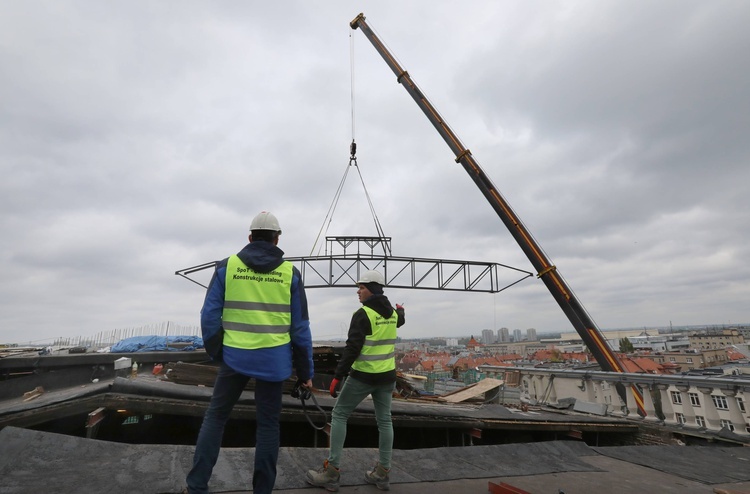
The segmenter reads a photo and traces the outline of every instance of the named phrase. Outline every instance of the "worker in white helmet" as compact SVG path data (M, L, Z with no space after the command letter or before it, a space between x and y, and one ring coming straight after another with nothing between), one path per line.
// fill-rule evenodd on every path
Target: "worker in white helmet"
M380 272L372 270L362 274L357 281L359 302L363 304L352 316L346 345L329 388L330 394L338 399L332 412L329 455L320 470L309 470L306 475L307 482L333 492L339 489L341 455L346 435L347 420L359 403L368 396L372 395L379 436L379 457L373 468L365 472L364 480L382 490L388 490L393 441L393 430L391 418L391 404L396 381L395 348L397 329L405 323L404 307L397 303L395 309L383 292L386 280ZM338 397L337 392L340 382L348 375Z
M249 243L238 253L218 263L208 288L201 314L201 325L205 349L212 359L221 361L210 404L206 412L197 441L193 466L187 477L187 493L192 494L208 493L208 483L219 454L225 425L234 406L251 378L255 379L256 437L253 477L253 492L270 494L274 486L279 448L283 385L295 369L298 383L311 388L313 375L312 342L306 297L300 271L282 257L284 252L277 246L281 232L278 220L272 213L264 211L253 217L250 228Z

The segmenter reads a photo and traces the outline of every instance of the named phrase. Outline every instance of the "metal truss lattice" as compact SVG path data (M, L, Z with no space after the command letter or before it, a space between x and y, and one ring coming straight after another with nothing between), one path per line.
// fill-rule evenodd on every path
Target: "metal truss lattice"
M396 288L453 291L464 291L496 293L504 290L528 278L533 277L533 273L503 264L490 262L391 256L390 237L339 237L326 237L326 251L324 255L303 257L290 257L286 259L294 264L300 271L306 288L352 287L363 271L374 269L383 272L387 287ZM202 286L206 286L191 278L192 274L215 267L215 261L179 270L174 273Z

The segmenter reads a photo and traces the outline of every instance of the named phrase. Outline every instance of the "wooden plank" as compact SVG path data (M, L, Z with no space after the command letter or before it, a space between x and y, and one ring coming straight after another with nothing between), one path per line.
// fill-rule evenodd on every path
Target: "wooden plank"
M37 398L43 394L45 393L45 391L43 387L39 386L37 386L34 390L24 393L23 397L24 397L23 401L26 402L30 401Z
M441 397L450 403L457 403L476 397L503 385L504 381L491 378L486 378L475 384L466 387L448 394L442 395Z

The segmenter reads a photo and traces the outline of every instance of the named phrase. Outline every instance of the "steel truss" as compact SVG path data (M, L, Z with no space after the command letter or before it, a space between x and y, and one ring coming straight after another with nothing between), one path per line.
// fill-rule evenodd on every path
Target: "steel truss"
M336 236L326 238L326 250L324 255L304 257L290 257L285 259L294 264L300 271L306 288L352 287L363 271L375 269L384 273L387 288L484 292L495 293L500 292L532 276L531 272L499 263L391 256L391 237ZM206 286L188 276L214 266L215 261L179 270L174 273L202 286Z

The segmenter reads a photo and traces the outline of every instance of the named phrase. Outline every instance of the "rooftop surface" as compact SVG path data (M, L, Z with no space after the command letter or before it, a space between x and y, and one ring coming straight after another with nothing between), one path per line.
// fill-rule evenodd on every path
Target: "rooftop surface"
M579 440L394 450L390 491L398 493L488 492L490 484L506 484L518 490L501 492L568 494L600 492L617 493L750 493L750 448L720 445L698 446L590 446ZM194 446L162 444L126 444L58 434L25 428L61 414L86 413L100 406L109 407L124 403L134 406L141 402L158 403L164 414L189 407L203 409L211 394L211 388L167 382L146 374L134 379L107 379L47 391L29 402L20 395L0 401L0 445L0 494L49 493L180 493L191 464ZM443 404L395 401L394 422L478 424L482 427L512 427L514 423L523 423L525 427L572 427L585 430L622 429L638 426L618 418L514 410L498 405ZM283 447L280 452L276 493L311 493L325 491L305 484L304 472L320 467L327 454L327 448ZM253 448L224 448L211 482L211 493L249 492L252 477ZM363 472L373 465L378 453L373 448L347 448L342 463L341 493L380 492L363 481ZM254 393L246 390L237 407L244 413L252 414ZM299 402L284 396L285 413L299 413ZM362 403L363 418L372 421L371 404ZM335 400L320 395L321 405L329 412Z
M394 451L391 479L391 493L488 492L489 483L504 483L531 493L565 494L603 492L610 494L655 493L695 494L717 492L750 492L750 449L740 447L648 446L590 447L577 441L554 441L537 443L403 450ZM0 433L0 492L17 494L47 492L64 493L180 493L191 462L193 447L170 445L134 445L101 441L6 426ZM325 448L281 448L275 492L307 494L325 491L307 485L304 480L305 470L319 467L326 456ZM211 483L211 492L222 493L248 492L251 484L253 448L222 449ZM376 449L345 449L342 465L341 493L380 492L363 482L363 471L373 465Z

